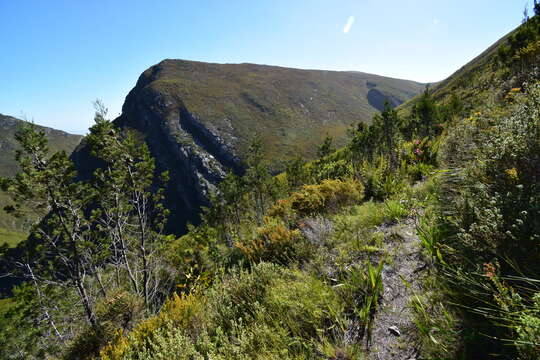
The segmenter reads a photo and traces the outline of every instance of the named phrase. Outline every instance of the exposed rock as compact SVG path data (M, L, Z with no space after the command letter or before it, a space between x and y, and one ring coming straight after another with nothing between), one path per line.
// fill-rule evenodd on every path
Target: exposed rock
M394 335L399 337L400 335L401 337L401 332L400 332L398 327L396 326L390 326L388 329L390 333Z

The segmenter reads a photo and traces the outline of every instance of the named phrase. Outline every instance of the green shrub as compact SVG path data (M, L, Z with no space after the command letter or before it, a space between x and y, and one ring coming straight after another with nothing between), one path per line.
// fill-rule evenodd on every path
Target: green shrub
M366 197L376 200L383 200L393 195L398 194L404 190L408 184L406 179L406 177L401 168L397 171L391 169L389 161L384 156L379 156L371 162L365 161L362 163L359 170L361 182L364 184Z
M346 179L351 177L354 173L352 166L348 160L342 159L337 160L320 160L313 166L312 171L312 178L318 181L329 179Z
M304 185L301 189L285 199L278 200L274 206L269 210L268 215L272 217L276 217L287 220L302 217L311 216L318 213L334 211L342 207L354 204L360 202L363 198L363 185L353 180L324 180L320 184L314 185Z
M398 221L407 216L408 216L409 212L402 203L398 200L388 200L384 202L385 208L384 210L385 218L391 221Z
M245 258L252 262L269 261L281 263L286 263L295 258L296 258L296 251L299 242L304 241L299 230L289 230L283 223L271 218L265 218L266 225L258 228L255 237L246 241L238 241L233 244L237 247Z
M412 310L417 333L418 345L423 356L429 359L455 359L460 347L460 337L459 320L455 313L451 310L439 299L434 298L425 288L425 294L414 294L410 300L410 307Z
M102 359L207 359L301 359L318 357L320 347L338 347L333 335L339 330L343 331L344 303L330 286L315 278L296 270L289 270L267 263L261 263L248 270L235 270L221 281L216 283L202 295L190 295L171 299L159 315L144 322L128 335L101 351Z
M372 265L370 261L348 267L340 276L343 286L338 287L338 292L345 302L351 306L364 334L370 334L373 317L378 306L383 289L382 271L385 261L381 260L377 266Z
M140 318L143 307L143 303L142 299L125 291L119 290L112 293L106 298L96 305L96 315L99 326L97 329L88 327L80 333L67 350L64 355L64 359L92 359L108 341L116 338L118 334L131 329L135 323Z
M476 114L448 132L440 157L450 169L443 177L438 194L440 198L438 214L440 220L420 230L420 237L424 244L439 260L446 278L454 290L453 300L469 310L464 321L471 325L467 329L471 335L466 337L465 349L473 354L496 353L512 358L539 358L540 349L526 346L527 341L520 342L520 337L536 333L527 330L521 333L517 329L528 329L528 324L535 324L534 318L516 317L516 314L531 314L535 291L525 288L522 278L531 279L534 284L531 288L536 290L540 268L540 191L538 177L540 173L540 84L535 84L513 98L515 102L508 114L496 110L483 114ZM501 264L497 267L497 277L493 276L494 270L485 271L486 267L493 263Z

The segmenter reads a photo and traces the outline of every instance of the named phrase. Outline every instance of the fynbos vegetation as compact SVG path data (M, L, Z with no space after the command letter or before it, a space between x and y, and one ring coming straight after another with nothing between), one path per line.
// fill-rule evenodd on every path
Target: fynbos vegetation
M82 176L65 152L50 152L44 133L27 124L17 133L19 174L0 183L13 202L6 210L22 218L28 211L46 215L33 226L29 238L15 247L3 246L2 268L14 283L0 306L0 356L7 359L356 359L360 358L485 359L538 359L540 355L540 88L538 68L540 29L539 5L535 2L536 13L492 50L435 87L427 86L421 95L396 110L387 102L369 124L362 121L350 127L347 145L336 150L331 132L323 136L314 160L291 156L278 176L271 172L274 154L261 137L252 135L241 164L238 157L216 187L207 186L210 205L203 209L200 224L190 224L180 237L166 233L166 221L172 218L163 203L169 174L159 172L144 133L120 127L106 120L106 109L98 102L95 122L84 145L98 165L90 177ZM186 85L177 80L153 85L166 88ZM252 97L247 102L271 111Z

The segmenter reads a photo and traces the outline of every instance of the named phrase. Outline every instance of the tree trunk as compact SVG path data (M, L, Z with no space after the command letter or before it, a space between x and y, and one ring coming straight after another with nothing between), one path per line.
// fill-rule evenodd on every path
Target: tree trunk
M79 275L75 280L75 285L77 289L83 305L88 321L94 329L97 329L98 325L96 317L91 306L90 301L83 283Z

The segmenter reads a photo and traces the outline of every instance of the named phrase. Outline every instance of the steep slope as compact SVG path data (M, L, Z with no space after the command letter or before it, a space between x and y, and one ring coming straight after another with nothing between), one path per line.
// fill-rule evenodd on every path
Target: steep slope
M15 151L18 146L14 136L24 121L13 117L0 114L0 176L5 177L9 177L15 175L18 170L18 167L15 161ZM51 151L57 151L62 150L71 153L81 140L82 136L67 133L63 131L41 126L37 126L38 129L44 131L48 139ZM7 203L8 199L6 195L0 192L0 244L3 238L10 240L14 238L13 232L2 230L4 229L20 231L26 228L21 222L4 212L3 208Z
M171 177L168 200L175 216L172 221L176 230L182 229L187 221L196 222L200 206L205 204L209 189L220 180L229 168L241 173L248 146L255 136L260 137L271 168L275 171L282 168L284 162L299 154L312 159L326 134L333 136L339 146L344 143L348 126L359 121L369 122L387 98L393 105L398 105L419 93L423 88L423 84L356 72L342 72L294 69L250 64L214 64L177 60L165 60L145 71L140 77L135 87L126 98L122 114L116 121L117 125L137 130L144 135L162 170L169 170ZM89 163L83 148L73 156L80 163ZM83 166L83 175L89 175L91 169Z
M452 101L452 96L458 99L463 103L464 111L469 112L486 105L501 102L512 88L520 88L525 81L529 81L538 76L538 49L532 49L531 53L519 54L519 48L525 48L528 42L534 41L526 38L526 25L521 25L498 40L476 57L460 68L447 78L433 85L431 89L434 98L440 105ZM410 110L412 102L407 102L400 107L406 113ZM528 26L535 26L532 22Z

